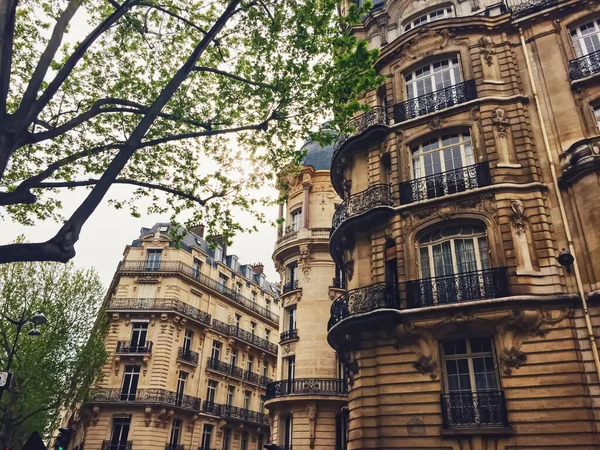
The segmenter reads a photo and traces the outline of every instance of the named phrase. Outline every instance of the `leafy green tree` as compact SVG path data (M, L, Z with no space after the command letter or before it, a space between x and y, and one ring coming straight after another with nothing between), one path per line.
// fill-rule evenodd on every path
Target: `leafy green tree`
M28 329L22 330L12 363L13 380L10 390L4 392L0 406L0 444L2 448L11 447L19 448L34 430L42 434L55 427L60 409L73 407L87 395L90 386L101 374L100 370L106 359L103 338L107 324L103 314L98 315L102 305L103 289L95 270L76 270L71 263L65 265L53 262L20 262L0 265L0 313L4 316L0 320L0 368L4 369L16 336L16 327L6 319L18 320L29 317L35 311L41 310L47 318L47 324L39 326L40 336L28 336Z
M341 129L348 117L362 108L354 98L381 83L373 67L379 52L367 50L366 43L349 36L347 32L363 11L353 5L344 19L337 14L335 0L0 0L0 203L5 209L5 215L25 225L50 218L64 223L47 242L0 245L0 262L23 261L67 261L75 255L74 246L86 221L115 183L134 186L133 195L109 199L118 208L130 208L133 215L140 215L140 198L150 200L149 212L171 213L173 220L185 218L185 224L206 223L209 234L222 233L227 241L238 231L251 231L233 218L238 209L253 214L258 221L265 218L255 210L260 195L248 195L268 183L274 183L274 175L287 164L298 160L297 143L326 119L333 117L329 126ZM88 188L87 196L69 217L62 217L61 188ZM315 139L333 139L330 134L316 133Z

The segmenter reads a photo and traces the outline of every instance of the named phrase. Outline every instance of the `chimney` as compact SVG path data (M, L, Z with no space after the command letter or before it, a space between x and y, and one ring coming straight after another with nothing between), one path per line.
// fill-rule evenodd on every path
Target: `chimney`
M262 263L252 264L252 268L255 274L263 274L264 269L264 265Z
M204 238L204 236L205 226L202 224L196 226L190 227L189 231L194 234L198 235L199 237Z

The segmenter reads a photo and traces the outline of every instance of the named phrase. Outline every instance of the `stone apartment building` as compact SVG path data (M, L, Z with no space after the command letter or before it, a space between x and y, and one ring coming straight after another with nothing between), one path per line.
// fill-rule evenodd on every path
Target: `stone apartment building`
M269 441L269 422L264 406L266 385L274 379L277 366L277 345L279 317L278 289L266 280L262 265L242 265L236 255L227 255L227 248L221 244L211 250L203 236L203 227L197 227L183 237L178 249L170 239L168 223L157 223L151 228L143 228L138 239L125 248L123 261L119 264L109 291L106 308L110 328L106 337L106 346L109 356L103 371L104 377L97 391L78 411L70 425L76 430L71 448L91 450L210 450L259 450Z
M354 130L336 142L331 163L331 182L343 202L335 209L330 240L331 256L347 275L348 290L333 301L328 326L328 341L350 372L348 449L530 450L600 448L600 364L597 347L600 321L600 2L581 0L427 0L378 0L353 32L381 52L376 68L386 82L362 99L372 109L353 120ZM347 0L339 10L345 15L350 4Z
M334 263L329 253L329 241L331 221L335 208L342 201L332 188L329 171L333 146L322 148L315 142L308 141L303 148L307 153L299 169L280 177L281 195L287 195L286 205L281 205L279 215L286 222L279 225L273 260L282 280L280 332L280 349L276 382L267 385L266 404L271 420L272 442L282 449L306 450L313 449L341 450L345 448L347 409L347 383L343 367L338 362L334 350L327 345L327 323L332 300L345 291L345 279L343 273Z

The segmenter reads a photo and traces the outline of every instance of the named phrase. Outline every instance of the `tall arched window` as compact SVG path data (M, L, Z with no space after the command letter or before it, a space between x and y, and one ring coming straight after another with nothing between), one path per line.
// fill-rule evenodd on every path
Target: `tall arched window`
M443 89L462 82L458 54L451 57L431 62L425 65L421 66L405 76L407 92L407 98L411 100L417 97Z

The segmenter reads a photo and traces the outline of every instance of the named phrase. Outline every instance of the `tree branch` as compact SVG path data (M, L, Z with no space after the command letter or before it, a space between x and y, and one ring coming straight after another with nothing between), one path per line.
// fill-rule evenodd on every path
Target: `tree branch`
M0 3L0 39L3 43L0 47L0 115L4 116L6 113L6 105L9 89L12 64L13 49L15 21L18 0L5 0Z
M276 90L275 86L271 84L249 80L240 76L224 71L217 69L209 67L201 66L194 67L194 71L201 72L208 72L217 74L223 76L248 84L255 86L262 87L274 90Z
M183 22L189 26L197 30L206 35L206 31L194 23L187 19L177 14L176 14L161 6L150 3L145 2L141 1L143 2L138 2L138 5L142 6L146 6L150 8L156 9L162 12Z
M162 185L129 179L115 179L113 184L123 184L137 186L165 192L197 203L204 207L208 201L219 196L214 194L206 199L204 199L177 189ZM96 185L101 180L95 179L88 179L90 180L53 182L54 181L38 183L35 187L38 188L69 188Z

